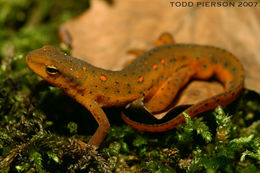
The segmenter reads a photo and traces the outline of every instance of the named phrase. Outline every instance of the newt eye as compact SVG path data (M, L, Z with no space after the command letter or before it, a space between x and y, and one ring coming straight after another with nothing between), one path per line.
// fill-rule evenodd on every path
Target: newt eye
M56 66L52 65L47 65L46 68L46 72L50 75L55 75L59 73L59 71Z

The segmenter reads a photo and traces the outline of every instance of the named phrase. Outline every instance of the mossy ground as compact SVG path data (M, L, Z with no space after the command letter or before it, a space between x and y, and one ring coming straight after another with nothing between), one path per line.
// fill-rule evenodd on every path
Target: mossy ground
M260 112L260 96L252 91L245 90L240 98L235 102L223 109L219 107L214 111L205 113L199 117L191 119L186 115L187 122L176 129L162 133L149 133L137 131L126 125L120 118L120 109L106 109L111 123L111 128L106 139L96 152L91 146L85 149L80 148L78 140L87 141L94 132L97 126L92 116L81 106L69 98L60 90L43 81L26 67L25 56L29 51L47 44L59 47L59 42L56 33L57 27L66 20L78 14L90 6L87 0L75 1L71 0L51 1L16 0L12 1L0 0L0 127L0 172L129 172L246 172L258 172L260 167L260 122L259 118Z

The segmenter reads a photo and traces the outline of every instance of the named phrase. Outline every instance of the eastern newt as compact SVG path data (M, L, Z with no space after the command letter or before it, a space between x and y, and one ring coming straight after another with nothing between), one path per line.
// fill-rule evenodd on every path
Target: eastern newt
M169 106L180 89L185 86L190 79L198 79L207 80L213 76L224 85L225 90L224 92L193 105L184 111L192 117L200 113L214 108L218 105L227 105L236 99L239 95L244 85L244 71L242 66L233 54L223 49L211 46L207 46L187 44L173 44L161 43L160 46L146 52L121 71L112 71L99 68L79 59L69 56L62 52L51 46L43 46L42 48L32 51L27 55L26 60L28 67L34 72L48 82L62 89L68 95L84 106L94 117L99 124L98 128L88 143L98 147L105 137L110 127L110 124L102 108L114 106L125 106L137 100L141 100L148 111L152 113L162 112ZM183 115L180 114L164 124L148 125L132 121L125 116L121 116L125 122L137 129L147 131L156 132L165 131L174 128L185 120Z

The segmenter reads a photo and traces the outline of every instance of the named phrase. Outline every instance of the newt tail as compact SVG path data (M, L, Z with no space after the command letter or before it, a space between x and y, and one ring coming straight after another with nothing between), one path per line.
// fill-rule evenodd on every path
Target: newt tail
M243 85L241 82L241 84L236 87L237 88L227 90L225 93L222 93L208 99L203 100L198 103L191 106L185 110L183 112L187 113L190 117L194 117L196 115L209 110L213 109L218 106L224 106L229 104L235 100L240 94L243 89ZM164 123L150 125L152 124L147 124L134 121L129 118L122 112L121 117L125 123L129 125L138 130L150 132L161 132L165 131L170 130L185 122L185 119L183 113L178 114L177 116L168 121Z

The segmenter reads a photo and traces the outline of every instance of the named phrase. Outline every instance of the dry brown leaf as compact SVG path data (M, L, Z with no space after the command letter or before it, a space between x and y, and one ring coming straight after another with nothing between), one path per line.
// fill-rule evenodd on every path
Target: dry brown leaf
M91 8L81 15L74 19L67 22L61 27L69 33L72 40L71 44L72 48L72 55L76 57L81 58L96 66L108 69L116 70L121 69L124 63L134 57L125 53L132 48L147 49L151 48L154 42L161 33L167 31L172 33L177 43L193 43L207 45L212 45L227 49L239 58L246 71L246 87L254 90L260 92L260 6L248 8L231 7L227 8L223 7L203 7L199 8L171 7L169 0L115 0L113 6L109 5L103 1L95 0L92 4ZM197 81L189 85L183 92L177 104L195 103L204 98L214 95L223 91L223 88L218 84Z

